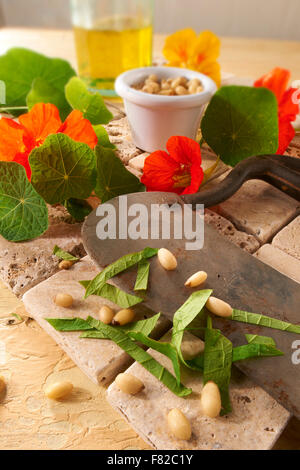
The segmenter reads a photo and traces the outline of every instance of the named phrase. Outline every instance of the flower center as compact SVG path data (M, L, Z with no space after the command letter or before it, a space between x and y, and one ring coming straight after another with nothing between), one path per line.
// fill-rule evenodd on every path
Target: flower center
M198 64L199 64L204 61L206 57L204 53L200 54L198 54L197 60Z
M174 182L173 187L175 188L179 188L183 187L184 188L188 187L191 183L191 175L187 168L183 165L181 165L181 173L173 176L173 178L172 178Z

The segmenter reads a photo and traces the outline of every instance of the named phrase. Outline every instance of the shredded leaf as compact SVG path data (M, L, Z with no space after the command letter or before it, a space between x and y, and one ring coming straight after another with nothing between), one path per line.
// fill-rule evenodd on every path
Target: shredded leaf
M62 260L73 261L79 261L79 258L78 258L63 250L59 247L56 244L53 250L53 254Z
M251 313L235 309L234 308L232 316L228 318L234 321L257 325L279 330L300 334L300 325L295 325L276 319L259 314Z
M149 261L145 260L141 260L138 264L138 271L136 281L134 288L135 291L144 290L146 290L148 285L149 276L150 270L150 265Z
M106 283L96 291L93 294L109 300L122 308L129 308L142 302L144 302L142 298L129 294L119 288L108 283ZM90 281L79 281L80 284L86 289L90 283Z
M249 344L234 348L233 351L233 362L235 362L252 358L266 357L281 356L285 354L273 346L265 344L251 343L253 344Z
M87 321L80 318L61 319L61 318L54 319L46 318L46 321L54 328L58 331L68 332L73 331L78 331L91 330L92 328L90 324Z
M192 393L192 390L187 388L182 384L177 384L176 378L147 352L134 343L124 332L108 325L100 324L101 323L91 318L87 319L91 326L96 328L100 331L104 331L107 337L113 341L136 361L140 364L149 372L159 380L176 395L182 397L186 396Z
M101 272L90 282L86 289L85 298L93 294L103 288L107 281L117 275L133 266L137 264L144 259L148 259L156 255L159 250L147 247L143 250L139 252L126 255L122 257L107 267Z
M271 346L276 346L276 344L273 338L264 336L249 334L245 334L246 339L249 345L250 344L263 344Z

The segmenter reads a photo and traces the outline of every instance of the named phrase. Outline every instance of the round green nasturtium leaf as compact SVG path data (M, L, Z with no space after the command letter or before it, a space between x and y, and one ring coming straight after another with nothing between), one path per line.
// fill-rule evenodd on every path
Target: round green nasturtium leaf
M269 90L265 88L260 88L240 86L224 86L214 95L204 115L201 126L202 134L205 141L226 164L234 166L242 160L251 156L276 153L278 146L278 105L275 95Z
M52 88L64 93L64 87L71 77L76 75L74 70L67 61L61 59L49 58L43 55L27 49L19 48L12 48L4 55L0 56L0 79L5 83L6 89L6 106L11 107L26 106L26 98L32 87L34 80L38 78L42 79ZM15 115L19 115L21 111L11 111ZM49 102L52 103L51 99Z
M64 203L65 201L73 198L78 199L85 199L90 196L96 184L96 165L95 154L87 144L77 142L66 135L60 133L48 136L43 145L33 150L30 155L29 161L32 171L32 183L37 192L41 195L46 202L50 204Z
M61 120L65 120L72 110L70 106L65 97L64 89L60 89L56 88L43 78L38 77L33 81L31 90L28 94L26 99L27 105L30 111L36 103L52 103L59 109L60 115Z
M18 242L32 239L37 237L44 233L48 227L48 210L44 201L35 190L30 182L28 181L24 167L14 162L0 162L0 234L6 239L13 242Z

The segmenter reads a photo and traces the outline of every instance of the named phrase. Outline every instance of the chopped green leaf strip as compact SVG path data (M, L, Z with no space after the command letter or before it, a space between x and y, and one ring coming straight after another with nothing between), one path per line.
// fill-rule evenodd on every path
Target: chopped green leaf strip
M97 160L97 183L95 189L95 194L98 196L102 203L104 203L115 197L126 194L145 191L145 187L136 176L126 169L120 158L116 155L115 151L98 144L95 148Z
M59 247L56 244L53 250L53 254L62 260L73 261L79 261L79 258L78 258L63 250Z
M204 365L203 370L203 380L204 386L207 382L212 381L217 384L220 390L222 403L222 408L221 415L228 414L232 410L231 408L229 392L229 387L231 375L232 359L232 343L227 338L223 336L219 330L208 328L207 327L205 335Z
M235 309L234 308L232 316L228 318L234 321L250 324L258 325L274 329L300 334L300 325L295 325L276 319L259 314L251 313Z
M24 167L15 162L0 162L0 234L7 240L14 242L18 242L33 239L43 234L48 229L48 210L44 201L36 191L30 182L28 181Z
M143 250L139 252L125 255L107 267L94 278L89 284L86 289L85 298L93 294L103 288L106 283L106 281L110 279L133 266L137 264L142 260L151 258L157 254L158 250L148 247Z
M245 334L246 339L249 345L250 344L263 344L273 346L274 346L275 348L276 344L273 338L264 336L249 334Z
M72 77L65 87L65 91L66 97L68 101L72 108L81 111L84 115L84 117L90 121L93 125L106 124L110 121L113 117L112 113L108 110L105 104L103 99L99 93L93 93L89 92L87 87L83 81L78 77Z
M48 204L64 203L66 200L74 198L79 199L85 199L89 197L95 186L96 180L96 172L95 155L91 148L86 144L80 142L76 142L65 134L59 133L48 136L43 145L34 149L31 153L29 159L32 172L32 183L36 190Z
M145 260L141 260L138 264L138 271L136 281L134 288L135 291L144 290L146 290L148 285L149 276L150 270L150 265L149 261Z
M233 362L235 362L252 358L266 357L281 356L285 354L273 346L265 344L251 343L253 344L249 344L234 348L233 351Z
M122 308L129 308L142 302L144 302L142 298L129 294L119 288L108 283L105 284L93 293L93 294L109 300ZM80 284L86 289L90 283L90 281L79 281Z
M184 332L193 320L202 312L205 305L208 299L212 293L212 290L201 290L193 293L188 299L177 311L174 315L173 322L173 326L171 343L174 345L180 358L183 363L185 363L181 351L181 346Z
M147 352L133 342L126 333L108 325L106 325L92 318L87 319L91 326L96 328L103 332L122 349L154 376L158 379L177 396L183 397L192 393L192 390L187 388L182 384L177 384L176 378Z
M46 321L54 328L58 331L68 332L73 331L78 331L91 330L92 328L90 324L85 320L80 318L69 318L64 319L60 318L55 319L46 318Z

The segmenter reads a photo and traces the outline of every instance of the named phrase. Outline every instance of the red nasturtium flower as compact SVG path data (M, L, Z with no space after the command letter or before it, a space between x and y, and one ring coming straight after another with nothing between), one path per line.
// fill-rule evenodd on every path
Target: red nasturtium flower
M91 124L88 120L83 118L83 114L76 110L72 111L64 123L60 120L59 111L55 105L40 103L34 106L31 111L18 117L19 123L11 119L5 118L0 119L0 161L14 161L19 163L25 167L29 180L31 176L31 171L28 159L30 154L33 149L43 144L47 137L51 134L62 133L79 142L85 143L93 149L96 145L98 140L94 130Z
M168 153L164 151L157 151L153 153L146 158L141 182L146 186L147 191L160 191L173 192L179 194L191 194L197 192L203 180L203 170L201 167L201 152L199 144L190 138L178 136L174 136L169 139L167 143L167 147Z
M293 95L298 90L292 87L288 88L288 84L290 79L290 71L277 67L268 74L262 77L254 83L254 87L264 87L270 89L276 96L278 103L279 134L279 145L277 154L283 154L295 135L295 131L291 123L291 122L296 120L296 117L299 112L299 104L293 102Z

